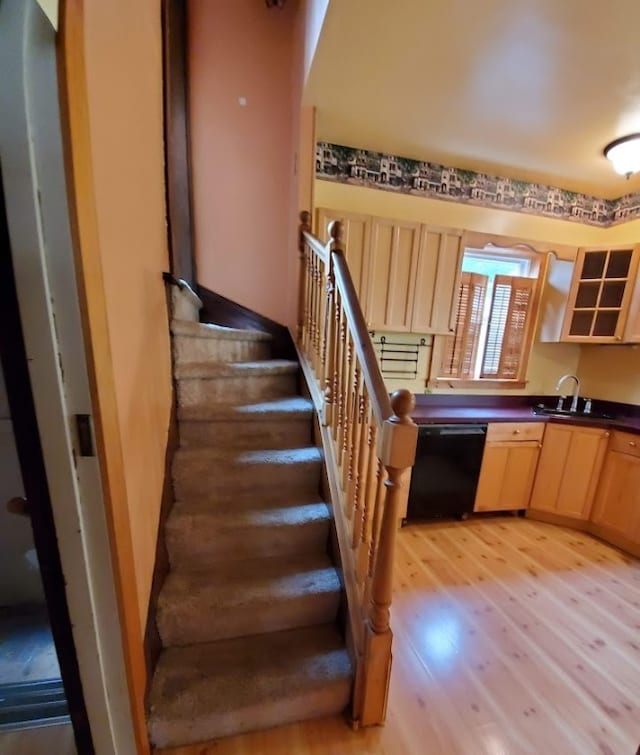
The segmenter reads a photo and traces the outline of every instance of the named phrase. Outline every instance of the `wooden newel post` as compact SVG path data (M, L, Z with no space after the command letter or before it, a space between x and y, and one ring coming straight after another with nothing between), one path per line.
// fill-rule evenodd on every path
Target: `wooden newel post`
M366 627L365 650L363 661L364 669L362 684L362 706L360 721L363 726L383 723L386 715L387 696L391 669L391 656L392 634L389 623L393 584L393 572L399 503L402 497L401 480L404 470L414 465L418 428L410 417L416 401L408 390L398 390L392 396L393 416L384 422L378 448L378 455L388 474L385 484L384 506L374 566L371 589L371 603Z
M299 274L298 323L298 343L302 345L306 306L306 280L305 247L306 247L304 235L305 232L311 233L311 214L307 211L300 212L300 220L298 241L299 245L299 261L300 265Z
M330 231L331 239L331 251L344 254L344 227L342 222L338 220L332 222Z

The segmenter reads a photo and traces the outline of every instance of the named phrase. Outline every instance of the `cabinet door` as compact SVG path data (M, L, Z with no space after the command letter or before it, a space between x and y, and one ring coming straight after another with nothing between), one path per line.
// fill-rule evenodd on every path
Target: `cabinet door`
M454 318L462 251L460 232L431 228L423 224L421 231L416 273L415 292L412 311L411 330L420 333L449 334L455 330Z
M636 542L640 542L640 457L609 450L606 458L594 506L592 521Z
M343 224L345 255L354 284L363 310L365 309L367 290L368 262L368 252L371 221L369 216L321 208L317 212L317 228L316 233L322 242L330 240L328 225L335 220L340 220Z
M480 476L475 500L474 511L493 511L523 509L528 507L539 453L540 444L536 441L509 441L505 442L488 442L485 446Z
M640 247L629 246L610 248L580 249L578 255L562 332L562 340L597 343L622 342L634 288Z
M588 519L605 453L609 432L598 428L559 425L549 423L546 428L530 504L530 508L550 512L569 517L584 520Z
M367 304L365 315L370 328L400 332L410 331L415 287L415 276L419 246L420 224L404 222L373 217L371 227Z

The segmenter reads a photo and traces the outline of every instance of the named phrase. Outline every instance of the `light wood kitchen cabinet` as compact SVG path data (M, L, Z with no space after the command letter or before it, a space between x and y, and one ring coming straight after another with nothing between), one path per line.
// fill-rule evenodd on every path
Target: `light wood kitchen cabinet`
M423 225L421 229L420 245L416 273L416 284L412 311L411 330L418 333L449 334L455 331L456 299L458 289L463 250L461 241L463 233L452 230L434 228Z
M640 245L619 247L579 249L562 330L562 341L601 343L634 342L640 340L640 288L637 284L636 277L640 253Z
M365 311L368 327L374 330L385 330L397 332L411 331L414 296L416 288L416 273L420 243L420 224L404 222L373 217L371 224L369 254L369 271Z
M449 334L453 331L462 252L462 232L454 229L443 229L422 224L320 208L317 213L317 233L322 240L329 240L327 226L333 220L341 220L344 225L345 254L369 329L396 332L413 332L421 334Z
M627 539L640 546L640 436L614 431L607 453L593 508L592 520L595 524L605 528L609 532Z
M605 451L610 433L600 428L549 423L546 427L530 505L531 509L555 514L580 520L588 520L603 463Z
M325 242L330 239L328 227L331 222L339 219L343 224L345 255L356 290L362 306L366 303L367 291L369 250L369 240L371 224L369 216L352 213L340 213L325 209L319 209L317 215L317 225L316 232L321 241Z
M494 511L524 509L528 507L540 451L540 442L544 429L543 423L493 423L488 426L487 437L473 511Z

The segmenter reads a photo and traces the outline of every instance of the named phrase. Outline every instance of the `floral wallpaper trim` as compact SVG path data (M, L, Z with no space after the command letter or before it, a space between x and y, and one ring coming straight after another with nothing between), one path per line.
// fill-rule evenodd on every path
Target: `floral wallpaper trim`
M533 183L445 166L438 164L319 141L316 146L316 177L320 179L448 201L452 201L584 223L601 227L607 227L640 217L640 193L627 194L613 201L538 183Z

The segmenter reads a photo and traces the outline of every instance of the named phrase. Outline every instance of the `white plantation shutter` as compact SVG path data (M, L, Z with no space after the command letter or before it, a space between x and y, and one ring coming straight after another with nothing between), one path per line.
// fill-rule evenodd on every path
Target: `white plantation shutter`
M526 341L527 331L536 279L510 276L496 275L485 348L480 378L518 379Z
M440 374L441 377L461 378L473 379L473 375L484 308L488 277L480 274L461 272L455 328L454 334L446 337Z

